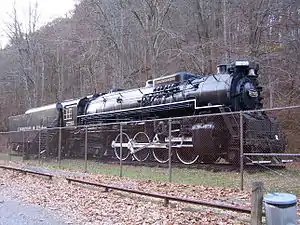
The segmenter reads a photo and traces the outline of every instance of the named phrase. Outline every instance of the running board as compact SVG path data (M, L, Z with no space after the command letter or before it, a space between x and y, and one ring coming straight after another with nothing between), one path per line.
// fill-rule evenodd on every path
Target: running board
M193 145L183 144L181 145L177 145L171 147L173 148L193 148Z
M282 163L289 163L294 162L294 160L281 160Z
M142 143L128 142L126 143L122 143L122 148L126 148L132 150L132 152L137 152L133 150L135 149L139 149L141 150L146 148L153 149L168 149L168 142L166 143L154 143L156 142L148 143ZM193 145L191 144L179 144L175 145L172 145L172 148L193 148ZM111 145L112 148L119 148L121 147L121 143L113 141Z
M265 160L267 161L251 161L251 163L256 164L269 164L273 162L269 160ZM281 161L281 163L288 163L293 162L293 160L277 160L280 162Z
M158 148L168 149L167 143L154 143L156 142L148 143L140 143L129 142L125 143L122 143L122 148L134 149L135 148L142 149L147 148L151 148L151 149L155 148L160 149ZM111 147L114 148L119 148L121 147L121 143L113 141L112 142Z
M177 142L183 143L184 142L192 142L192 137L182 137L184 138L180 137L172 137L171 140L172 143ZM165 142L167 143L169 142L169 138L165 138Z

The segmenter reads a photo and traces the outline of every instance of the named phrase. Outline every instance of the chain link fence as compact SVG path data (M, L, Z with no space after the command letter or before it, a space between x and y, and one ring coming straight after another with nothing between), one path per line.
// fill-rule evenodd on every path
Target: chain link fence
M299 129L300 107L287 107L285 108L253 112L234 112L226 111L219 113L194 116L165 119L141 121L131 121L119 123L112 123L74 127L49 128L38 130L25 130L17 132L0 132L1 162L22 163L50 168L96 173L148 180L168 181L182 183L231 188L249 189L253 180L263 180L267 191L283 191L299 194L300 177L299 172L300 168Z
M296 195L300 194L300 139L300 127L299 125L300 107L296 106L297 107L288 107L273 109L262 111L265 114L273 121L278 121L278 124L271 127L270 131L265 134L269 136L270 142L259 142L251 148L248 146L244 147L243 158L245 164L249 163L253 164L252 168L241 171L243 178L241 181L241 188L245 187L249 187L254 180L261 180L264 182L264 186L267 192L288 192ZM248 129L245 134L246 135L255 132L254 130ZM273 130L278 130L279 132L274 133ZM276 144L271 144L275 142Z
M1 163L5 164L6 162L11 160L11 156L9 148L8 148L10 137L13 134L8 132L2 132L4 133L0 133L0 147Z

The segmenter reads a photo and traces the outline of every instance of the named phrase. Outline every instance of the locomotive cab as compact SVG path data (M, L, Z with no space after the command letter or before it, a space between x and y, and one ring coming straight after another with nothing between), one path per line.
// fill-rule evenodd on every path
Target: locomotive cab
M77 107L79 103L79 100L72 100L61 103L63 107L62 118L63 122L63 126L73 126L77 124Z
M145 86L146 88L151 87L153 87L153 80L147 80Z

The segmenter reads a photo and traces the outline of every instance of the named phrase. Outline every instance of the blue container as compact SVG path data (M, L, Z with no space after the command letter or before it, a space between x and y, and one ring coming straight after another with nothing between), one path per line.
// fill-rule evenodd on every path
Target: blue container
M265 194L264 199L266 213L266 217L267 225L294 225L298 224L297 209L296 205L297 201L297 200L296 196L291 194L285 193L270 193L266 195Z

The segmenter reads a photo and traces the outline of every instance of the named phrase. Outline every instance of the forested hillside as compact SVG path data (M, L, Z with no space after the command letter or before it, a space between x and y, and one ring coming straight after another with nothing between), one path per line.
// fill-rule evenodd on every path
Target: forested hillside
M83 0L76 5L71 17L56 20L36 31L37 12L32 10L26 30L21 25L25 21L18 21L17 12L13 10L14 17L9 25L10 45L0 51L0 93L1 99L0 118L0 130L6 129L6 116L22 113L29 108L66 99L81 97L96 92L103 92L116 87L127 88L141 86L148 79L180 71L188 71L196 73L214 73L217 64L237 59L250 59L259 62L262 85L264 89L265 107L285 106L299 104L300 64L300 0L294 0L131 0Z

